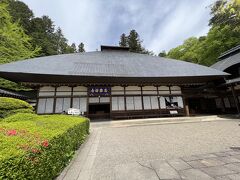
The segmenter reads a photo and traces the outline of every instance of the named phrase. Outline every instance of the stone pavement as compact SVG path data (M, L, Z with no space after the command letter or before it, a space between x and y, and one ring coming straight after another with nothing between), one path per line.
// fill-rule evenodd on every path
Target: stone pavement
M201 122L176 124L144 126L132 126L122 128L122 125L118 127L114 126L95 127L91 129L91 133L87 140L76 153L75 157L68 166L56 180L126 180L142 180L149 179L156 180L160 179L171 180L189 179L190 180L223 180L240 179L240 151L237 146L240 146L240 134L238 121L226 120L228 121ZM230 149L233 145L237 148Z
M161 160L157 160L148 162L137 162L119 165L110 169L109 169L108 173L102 174L97 177L93 177L91 173L91 168L92 156L94 156L94 152L89 152L89 159L87 164L81 164L82 159L78 157L69 167L67 170L58 177L58 180L76 180L74 179L83 180L93 179L110 180L123 180L127 179L132 180L157 180L161 179L166 180L240 180L240 150L230 150L228 151L197 155L167 160L165 161ZM96 146L96 142L93 142L92 146Z
M85 143L77 150L73 159L71 162L63 171L57 178L57 180L82 180L80 179L87 180L91 175L91 171L96 155L98 144L99 144L101 131L99 130L95 130L90 132L90 136L86 139Z

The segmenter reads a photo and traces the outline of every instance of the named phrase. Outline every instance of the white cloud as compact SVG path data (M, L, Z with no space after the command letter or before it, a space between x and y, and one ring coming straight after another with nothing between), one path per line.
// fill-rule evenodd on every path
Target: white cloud
M145 47L157 53L161 50L168 50L183 42L183 40L191 36L200 36L205 34L208 30L209 9L204 8L213 2L213 0L201 0L197 1L193 0L173 0L169 1L165 0L130 0L126 1L116 0L35 0L23 0L34 12L36 16L49 15L56 25L61 27L65 35L70 42L75 42L77 43L84 42L87 50L94 50L100 47L101 44L118 45L120 33L127 33L132 29L136 29L139 33L144 42Z

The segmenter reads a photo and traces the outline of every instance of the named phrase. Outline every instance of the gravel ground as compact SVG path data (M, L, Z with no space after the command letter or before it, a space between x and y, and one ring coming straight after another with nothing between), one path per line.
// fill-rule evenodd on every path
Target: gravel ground
M233 146L235 147L240 146L240 126L238 126L239 122L230 120L228 121L219 121L207 122L189 123L145 126L123 127L120 128L116 127L106 127L100 128L101 132L100 139L97 150L96 158L93 165L93 169L96 174L118 165L134 162L146 162L159 159L162 160L207 153L224 151Z

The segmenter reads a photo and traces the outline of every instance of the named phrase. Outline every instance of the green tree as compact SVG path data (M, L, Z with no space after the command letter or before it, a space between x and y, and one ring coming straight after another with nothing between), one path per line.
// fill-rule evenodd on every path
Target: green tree
M55 38L57 53L58 54L63 54L67 52L67 46L68 48L67 40L64 36L60 27L58 27L58 28L54 34Z
M166 57L167 55L166 51L165 50L161 51L158 55L160 57Z
M231 1L223 0L217 0L211 7L211 14L212 16L210 20L209 21L209 25L212 26L222 26L229 25L235 29L236 28L240 26L240 0L229 0Z
M55 30L55 28L54 24L51 19L47 16L38 17L34 17L33 13L25 3L17 0L3 0L1 1L5 1L9 4L8 9L10 13L10 14L13 18L13 21L19 23L24 29L27 35L28 35L32 38L32 42L31 42L34 47L41 47L41 51L38 56L44 56L60 54L68 53L69 49L72 49L68 47L67 40L64 36L62 30L59 28Z
M13 23L10 15L7 9L7 4L2 2L0 4L0 64L8 63L11 62L28 58L35 57L38 53L40 49L38 48L33 48L31 42L31 38L25 34L24 30L17 23ZM0 82L0 87L14 89L20 89L23 88L19 86L15 83L13 83L9 81L1 79Z
M127 38L129 50L132 52L136 52L139 53L143 51L142 44L141 46L142 41L140 39L139 34L135 31L137 30L131 30L128 37Z
M185 40L183 44L177 47L170 50L168 54L169 59L170 58L183 60L192 62L197 63L198 63L199 59L198 58L198 54L196 52L196 48L198 48L199 41L198 38L192 37L186 40Z
M85 52L84 43L81 42L78 46L78 52L81 52L79 53L84 52Z
M43 56L54 55L58 54L58 50L56 44L57 44L56 41L54 31L54 25L51 19L47 16L42 16L41 18L37 17L37 18L32 19L31 24L30 35L33 39L33 41L32 41L34 46L39 46L41 47L41 51L39 55L39 56Z
M123 33L120 37L119 46L122 47L128 47L128 39L125 33Z
M129 51L132 52L145 54L154 55L154 53L153 52L148 50L143 47L142 43L143 41L141 40L139 35L136 30L131 30L128 36L125 36L127 35L123 33L120 37L119 46L122 47L129 47Z
M177 47L170 50L167 56L171 58L179 59L205 65L211 65L216 62L221 53L225 52L227 50L239 45L240 39L240 0L231 0L227 1L223 0L219 0L214 3L211 7L211 14L212 16L208 23L211 27L207 35L202 37L196 38L193 37L188 39L181 45Z
M73 43L69 46L68 44L66 51L67 55L69 53L76 53L77 52L75 43Z
M6 1L9 5L8 4L8 8L11 18L12 16L12 21L15 22L19 23L23 28L27 34L29 33L31 26L31 21L34 16L33 12L29 8L26 4L20 1L16 0L6 0Z

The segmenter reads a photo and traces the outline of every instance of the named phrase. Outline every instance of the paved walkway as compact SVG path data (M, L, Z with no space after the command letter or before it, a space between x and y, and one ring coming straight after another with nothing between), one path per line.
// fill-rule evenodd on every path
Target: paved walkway
M188 121L177 124L172 121L168 124L155 121L153 125L138 123L134 124L132 120L127 127L127 122L115 124L104 123L92 124L91 134L86 142L77 152L75 157L71 163L62 173L57 179L60 180L86 180L90 179L113 180L120 180L131 179L136 180L153 179L167 179L171 180L186 179L193 180L198 179L202 180L207 179L240 179L240 152L236 147L234 150L230 148L240 146L240 131L237 120L212 120L208 122L201 122L197 121L194 123Z

